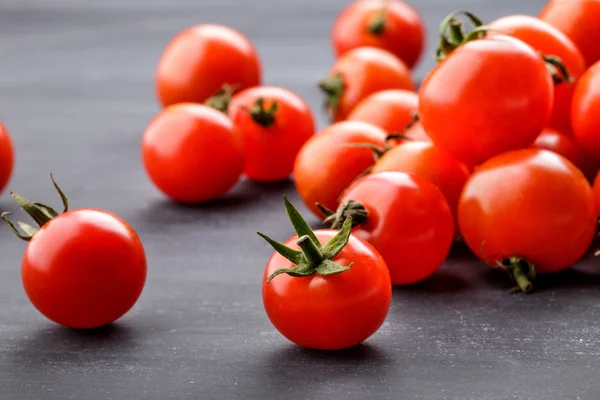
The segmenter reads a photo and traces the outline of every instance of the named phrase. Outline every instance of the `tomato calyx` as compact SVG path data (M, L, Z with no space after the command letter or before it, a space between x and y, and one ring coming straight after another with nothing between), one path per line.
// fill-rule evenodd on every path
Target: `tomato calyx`
M380 11L370 22L368 26L368 32L376 36L380 36L384 33L385 29L386 22L387 6L383 6Z
M352 226L352 217L348 217L344 223L342 228L326 245L321 245L315 234L298 211L289 201L284 195L285 208L289 218L298 236L297 243L301 250L293 249L278 242L259 232L257 234L267 241L274 249L277 252L297 266L287 269L285 268L274 271L267 279L267 283L280 274L286 274L293 277L305 277L317 274L323 276L327 276L341 273L348 270L352 267L353 263L347 266L343 266L332 261L343 249L347 244L350 237Z
M68 211L68 200L66 196L55 181L52 174L50 175L52 182L61 199L63 207L63 211L60 214L51 207L41 203L34 203L13 192L9 192L16 202L35 222L38 226L38 229L26 223L18 221L16 227L8 218L11 212L3 212L0 216L18 238L26 241L30 241L32 237L36 234L38 230L52 219ZM17 225L23 232L23 233L18 230Z
M239 85L234 85L224 84L215 95L207 99L204 104L217 110L226 113L228 110L229 105L236 90L238 89Z
M476 40L487 36L487 32L492 29L482 23L478 17L471 13L466 11L454 11L445 18L440 25L439 35L440 41L436 54L437 61L441 61L446 58L449 54L457 48L470 41ZM469 32L465 32L464 25L457 17L461 15L465 16L475 28Z
M565 66L560 57L552 55L546 55L542 54L542 58L543 58L546 64L548 71L551 75L554 83L556 85L563 83L573 84L574 80L567 67Z
M278 108L278 101L273 101L270 106L271 107L266 108L264 102L264 98L260 97L255 100L255 101L251 109L245 108L245 109L256 123L264 127L270 127L275 123L276 119L276 115Z
M485 262L495 268L501 269L508 273L511 280L515 282L517 286L513 287L510 291L512 293L520 292L529 293L533 290L532 280L534 280L536 276L536 270L534 264L522 257L514 256L505 258L504 256L501 260L494 258L494 263L490 263L485 253L485 242L483 242L481 246L481 253Z
M326 110L328 110L330 114L330 117L333 121L338 110L341 98L345 90L346 86L341 73L335 75L321 80L318 85L321 90L326 96L325 103Z
M347 200L341 204L335 212L329 209L320 203L316 203L316 205L325 217L324 224L330 224L331 229L341 229L348 218L351 218L353 228L366 223L369 213L362 203L352 200Z

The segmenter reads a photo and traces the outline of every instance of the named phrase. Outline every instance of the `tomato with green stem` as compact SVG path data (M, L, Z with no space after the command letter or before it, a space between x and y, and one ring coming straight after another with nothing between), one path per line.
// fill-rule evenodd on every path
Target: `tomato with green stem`
M0 122L0 194L6 186L10 180L14 166L14 149L13 144L7 129L4 124Z
M352 234L367 241L377 249L385 261L390 273L392 284L403 285L415 283L431 276L444 262L452 245L454 230L453 216L444 196L437 187L425 179L412 174L388 171L369 174L356 181L345 191L339 208L335 212L321 206L322 211L333 229L339 229L348 217L352 217Z
M234 95L228 109L228 114L234 123L240 130L245 139L246 159L243 173L249 178L256 181L279 181L288 178L292 171L296 156L302 146L315 133L315 123L309 107L306 102L297 95L285 89L271 86L265 86L246 89Z
M308 140L298 154L294 166L294 178L297 191L306 206L317 216L321 215L315 204L320 203L329 208L334 209L338 208L340 195L349 184L374 164L375 160L371 149L356 146L370 145L381 148L386 146L386 132L375 126L367 123L355 121L344 121L329 126Z
M426 37L426 30L424 22L416 10L404 1L398 0L357 0L345 8L335 20L332 32L332 42L335 52L338 57L355 48L366 46L381 48L390 52L406 63L409 68L414 67L422 53Z
M326 97L326 109L332 121L337 122L344 120L356 105L366 97L381 90L392 89L414 90L414 85L410 71L404 63L392 54L384 50L372 47L361 47L349 51L339 58L331 69L327 78L320 81L319 85Z
M187 203L200 203L219 198L229 191L241 176L245 162L244 139L239 130L225 114L207 105L182 103L168 107L158 114L148 125L142 139L142 157L144 166L149 177L156 187L167 196L176 201Z
M506 270L515 281L522 292L532 291L532 280L537 273L552 273L569 267L581 259L588 249L595 235L597 224L597 216L593 191L583 173L562 156L546 150L534 149L521 149L499 155L480 165L468 180L463 190L458 207L458 220L461 234L469 247L480 259L491 265Z
M224 85L232 85L239 89L260 85L261 79L261 65L258 55L254 46L248 38L239 32L229 27L215 24L200 24L188 28L179 33L169 42L159 60L156 73L156 86L158 97L163 107L179 103L201 103L217 93Z
M116 321L131 309L141 294L145 283L147 270L146 257L142 243L133 228L118 216L100 209L84 208L68 211L68 199L52 178L53 183L62 200L64 211L60 214L52 208L40 203L32 203L16 193L10 193L16 202L38 224L37 228L22 222L15 225L8 219L9 213L3 213L2 218L18 237L28 242L22 259L21 272L23 286L29 299L38 311L57 324L72 328L96 328Z
M540 149L544 149L552 151L564 157L570 161L581 170L585 173L585 168L582 153L577 144L572 137L566 135L552 128L545 128L542 132L536 139L531 147Z
M304 219L288 200L284 198L287 213L297 234L283 243L277 242L259 233L275 250L268 262L264 271L262 291L263 304L269 320L282 335L297 345L309 348L325 350L337 350L351 347L363 342L376 332L384 322L391 304L391 288L390 275L382 257L370 244L351 234L352 218L348 217L340 232L328 229L312 231Z

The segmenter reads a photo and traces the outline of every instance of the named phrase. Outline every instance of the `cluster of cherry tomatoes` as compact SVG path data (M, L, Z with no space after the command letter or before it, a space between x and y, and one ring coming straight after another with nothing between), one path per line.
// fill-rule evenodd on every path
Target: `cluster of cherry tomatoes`
M331 124L318 133L309 105L295 93L280 87L261 85L262 66L255 47L243 34L223 25L203 24L185 29L170 41L159 60L155 82L162 109L149 123L141 141L143 165L151 181L163 194L177 202L196 203L219 200L243 177L263 183L293 178L304 205L331 228L313 231L286 197L284 207L297 234L283 243L260 234L275 250L263 274L263 302L269 319L284 336L302 346L323 349L341 349L361 342L377 331L387 317L393 285L407 285L429 278L444 262L455 240L463 240L484 263L505 270L520 291L531 292L535 274L556 272L577 263L588 250L595 235L600 204L600 178L591 186L600 165L600 0L550 1L538 18L514 15L485 23L469 12L455 12L441 22L436 66L417 89L410 71L422 56L426 30L418 12L402 0L357 0L342 11L333 25L332 40L337 59L326 78L319 82ZM146 261L141 241L125 221L103 210L81 209L68 212L66 196L54 182L64 204L64 213L11 194L39 227L4 220L19 237L29 241L22 265L24 287L31 301L46 317L65 326L89 328L112 322L130 309L141 293L146 275ZM12 144L4 127L0 125L0 191L10 177L13 161ZM84 231L87 239L102 236L96 247L79 244Z

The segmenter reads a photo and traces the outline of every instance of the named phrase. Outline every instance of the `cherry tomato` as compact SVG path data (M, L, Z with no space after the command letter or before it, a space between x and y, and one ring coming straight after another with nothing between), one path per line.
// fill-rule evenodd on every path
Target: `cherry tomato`
M420 121L417 121L409 127L408 128L404 133L404 135L416 141L431 141L431 139L427 134L424 129Z
M233 85L238 89L259 85L261 80L261 65L256 51L253 45L245 36L233 29L225 26L212 24L201 24L183 30L170 41L162 54L158 64L156 75L156 83L159 100L164 107L177 103L190 102L201 103L217 93L224 85Z
M564 34L549 24L537 18L523 15L515 15L499 19L488 25L493 28L523 41L545 55L551 55L559 57L574 81L585 72L585 60L573 42ZM563 82L556 85L553 107L548 125L567 134L571 133L570 111L574 85L567 82Z
M448 254L453 240L454 223L451 211L443 195L437 187L425 179L412 174L397 172L376 172L363 177L352 184L343 194L340 207L334 214L324 210L328 217L326 221L332 221L332 228L339 229L347 216L352 216L353 234L365 240L374 246L383 257L390 272L392 284L397 285L411 284L422 280L430 276L442 265Z
M333 26L332 41L335 53L339 56L354 48L368 46L381 48L390 52L399 58L412 68L418 61L422 53L426 37L426 30L425 25L421 17L413 7L403 1L397 0L358 0L347 6L337 18Z
M341 231L325 230L312 231L301 216L286 199L286 207L297 234L282 244L274 241L261 234L276 250L268 261L264 273L262 295L264 306L269 319L278 331L289 340L303 347L326 350L336 350L351 347L364 341L377 331L386 318L391 302L391 288L390 275L382 257L372 246L363 240L351 235L351 217Z
M532 147L540 149L544 149L552 151L564 157L570 161L581 170L585 171L583 157L581 151L573 139L552 128L546 128L538 137L533 144Z
M469 168L439 149L432 142L418 141L405 141L396 147L392 148L377 161L372 170L373 172L386 171L395 171L415 174L428 180L439 188L445 197L454 217L456 217L456 212L460 195L465 183L470 175Z
M596 204L596 208L599 218L600 216L600 173L598 173L594 181L593 187L595 198Z
M229 107L229 116L240 129L244 136L246 149L246 160L244 172L250 179L258 181L276 181L287 179L292 171L295 158L303 144L314 134L315 124L311 111L305 101L295 94L285 89L277 87L255 87L244 90L235 95Z
M593 177L600 167L600 130L598 129L600 122L600 61L585 72L577 83L573 98L572 111L571 117L574 137L584 155L585 160L593 171Z
M14 151L12 142L10 137L8 131L4 125L0 121L0 194L4 188L5 188L11 177L14 165Z
M361 47L349 51L338 59L332 68L327 79L320 82L320 87L326 95L326 105L333 121L343 121L356 105L366 97L381 90L394 89L414 90L414 86L409 69L405 64L392 54L384 50L372 47Z
M373 165L375 161L372 150L352 146L368 144L380 147L385 147L386 132L373 125L356 121L343 121L329 126L308 140L298 154L294 167L295 184L298 192L307 207L317 216L322 216L315 203L319 203L330 209L337 209L340 195L349 184Z
M413 120L413 114L417 112L418 108L418 98L417 94L411 91L401 90L384 90L373 94L362 100L352 111L348 116L346 120L351 120L367 122L377 126L389 133L403 133L405 129Z
M596 0L550 0L540 14L540 19L549 23L564 33L571 39L581 52L586 61L587 67L600 60L600 48L598 44L600 41L600 25L597 23L600 18L600 1Z
M204 105L183 103L168 107L160 113L151 121L144 134L142 141L142 156L145 169L153 183L166 195L174 200L187 203L197 203L215 199L224 195L238 180L243 170L245 159L243 137L231 120L221 112Z
M20 238L29 241L22 259L22 280L27 296L38 311L57 324L72 328L96 328L113 322L123 316L134 305L141 294L145 283L147 270L144 248L135 231L121 218L105 210L85 208L68 211L67 198L54 183L63 200L64 211L61 215L49 207L32 203L17 195L13 195L18 204L35 220L39 229L19 222L22 233L8 220L6 212L2 217Z
M530 279L534 277L533 268L538 273L551 273L567 268L578 261L586 252L595 235L596 229L596 211L593 191L582 172L563 157L547 150L531 149L522 149L505 153L491 159L479 166L467 182L462 193L458 209L458 219L461 232L468 246L479 258L492 265L498 264L512 273L522 291L531 291Z

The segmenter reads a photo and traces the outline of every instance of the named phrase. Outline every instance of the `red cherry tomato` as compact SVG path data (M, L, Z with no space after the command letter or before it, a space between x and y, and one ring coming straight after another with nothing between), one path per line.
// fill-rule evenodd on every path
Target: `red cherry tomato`
M246 149L246 160L244 172L250 179L258 181L276 181L287 179L292 171L295 158L303 144L314 134L315 124L311 111L305 101L295 94L285 89L277 87L255 87L244 90L235 95L229 106L229 116L239 128L244 136Z
M600 131L598 128L600 125L600 61L585 72L577 83L573 98L572 111L571 117L574 137L584 155L585 160L593 171L593 177L600 167Z
M523 15L515 15L499 19L488 25L492 28L501 31L523 41L545 55L551 55L559 57L574 80L580 77L585 72L585 60L573 42L564 34L549 24L537 18ZM574 85L564 82L555 86L554 104L548 125L567 134L571 134L570 114Z
M337 18L333 27L332 40L335 53L339 56L354 48L368 46L381 48L390 52L399 58L412 68L418 61L422 53L426 37L426 29L422 18L412 6L400 0L358 0L346 7Z
M286 200L286 206L297 233L282 245L261 234L276 250L268 262L264 273L262 295L264 306L269 319L278 331L289 340L303 347L326 350L336 350L351 347L364 341L377 331L386 318L391 302L391 288L390 275L382 257L370 244L350 234L351 226L350 220L339 233L332 230L318 230L313 232L293 207Z
M27 295L34 306L46 317L56 323L71 328L96 328L113 322L123 316L137 301L144 287L147 269L144 248L135 231L121 218L104 210L85 208L66 212L67 204L64 197L65 212L60 215L47 207L34 204L21 198L15 197L19 205L41 226L38 230L30 226L22 233L3 215L4 219L20 237L29 241L22 260L22 282ZM51 218L47 211L57 216Z
M548 273L558 271L573 265L585 254L595 235L597 222L594 195L590 185L581 171L563 157L547 150L531 149L522 149L501 154L479 166L465 185L458 207L458 219L461 233L471 250L481 259L493 265L498 262L513 274L523 291L531 290L530 280L533 276L529 271L531 262L538 273Z
M544 149L552 151L564 157L570 161L581 170L584 171L584 165L582 153L575 142L572 138L563 134L556 130L547 127L538 137L533 144L532 147L540 149Z
M381 90L392 89L414 90L414 86L409 69L405 64L392 54L384 50L372 47L361 47L349 51L337 60L329 73L329 77L321 82L320 86L327 96L326 104L333 121L343 121L356 105L366 97Z
M14 165L14 151L12 142L10 137L8 131L4 125L0 121L0 194L4 188L5 188L11 177Z
M259 85L261 78L261 67L257 53L252 43L242 34L226 26L211 24L201 24L183 30L170 41L164 51L159 61L156 74L156 83L159 100L164 107L177 103L190 102L201 103L217 93L224 85L233 85L238 89Z
M144 134L142 141L142 154L144 167L152 182L166 195L174 200L189 203L197 203L215 199L224 195L238 180L243 170L245 158L243 137L230 119L221 112L201 104L182 104L167 107L151 121Z
M299 152L294 165L294 175L297 191L307 207L317 216L322 216L315 203L319 203L330 209L337 209L340 195L349 184L375 163L372 150L365 148L351 147L358 145L369 144L378 147L385 147L386 132L373 125L356 121L344 121L327 127L308 141Z
M445 197L454 217L456 217L456 212L460 195L465 183L470 175L469 168L439 149L432 142L416 141L405 141L396 147L392 148L377 161L372 170L373 172L386 171L394 171L412 173L424 178L437 186Z
M594 181L593 187L595 198L597 212L599 217L600 217L600 173L598 173Z
M417 121L409 127L404 133L404 135L410 138L415 141L431 141L431 139L427 134L424 129L422 125L419 121Z
M600 41L600 26L597 21L600 19L600 1L596 0L550 0L540 14L540 19L549 23L564 33L571 39L581 52L586 61L587 67L600 60L600 48L598 44Z
M530 146L548 121L553 99L553 83L544 61L539 53L521 41L507 36L498 35L468 42L458 47L425 78L419 93L419 114L421 123L434 143L457 159L469 165L476 165L507 150Z
M403 133L408 124L412 122L414 118L413 114L417 112L418 108L418 98L417 94L411 91L401 90L384 90L373 94L362 100L352 111L348 116L346 120L363 121L378 126L388 133Z
M377 172L360 178L345 191L340 206L335 214L328 217L333 223L332 227L339 228L348 215L353 216L353 234L371 243L383 257L390 272L391 280L394 285L411 284L422 280L433 274L444 262L452 245L454 226L451 211L443 195L437 187L425 179L415 175L397 172Z

